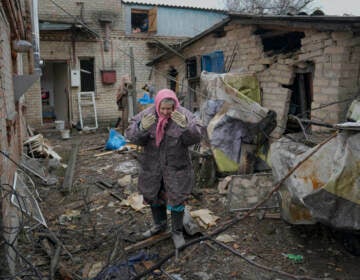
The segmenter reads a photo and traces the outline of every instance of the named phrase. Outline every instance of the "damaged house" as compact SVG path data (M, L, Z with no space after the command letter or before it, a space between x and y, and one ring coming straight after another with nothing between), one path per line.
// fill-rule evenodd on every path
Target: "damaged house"
M179 74L178 81L181 82L179 94L184 96L184 104L192 110L198 110L204 96L200 91L200 81L201 71L220 73L237 73L256 76L261 92L261 105L276 112L278 125L271 136L279 136L288 131L300 131L300 126L288 115L300 115L304 118L333 124L344 120L346 111L350 103L351 97L359 93L360 87L359 76L360 46L359 27L360 17L320 16L265 16L230 14L228 18L182 44L171 52L163 53L151 61L146 65L153 66L161 73L171 66L175 66ZM155 73L155 83L160 87L165 87L167 82L162 76ZM320 110L315 109L331 102L337 103Z
M115 123L119 115L116 100L116 95L125 81L134 84L135 91L130 90L129 94L132 102L143 95L141 88L146 84L150 84L157 88L153 81L154 72L151 67L145 67L144 61L148 61L172 44L178 44L215 24L225 17L224 13L210 3L198 4L194 1L176 5L168 1L75 1L63 0L59 1L45 0L39 0L39 17L41 58L43 62L43 74L40 81L33 86L27 95L26 104L33 109L27 112L27 120L34 127L40 127L47 123L53 124L55 120L62 120L67 127L80 121L83 127L95 128L101 125L108 126ZM168 68L162 75L167 75Z
M160 72L172 66L176 66L181 84L178 94L190 110L210 114L211 118L205 119L214 157L219 171L246 174L255 171L248 167L249 158L242 159L242 154L256 154L270 165L275 182L284 182L280 192L283 219L294 224L308 224L320 221L337 229L358 231L360 207L359 195L358 142L358 117L352 118L351 113L358 116L358 100L360 92L360 42L359 29L360 17L348 17L320 15L272 16L229 14L228 18L182 44L170 52L163 53L148 63ZM155 84L165 86L167 81L157 74ZM269 145L264 149L263 142L256 138L257 134L265 136ZM338 138L333 135L320 145L336 128L340 130ZM359 248L358 238L350 238L355 241L355 248ZM338 125L349 120L353 123ZM271 120L276 114L276 124ZM288 175L287 182L280 181ZM299 140L298 135L306 136Z

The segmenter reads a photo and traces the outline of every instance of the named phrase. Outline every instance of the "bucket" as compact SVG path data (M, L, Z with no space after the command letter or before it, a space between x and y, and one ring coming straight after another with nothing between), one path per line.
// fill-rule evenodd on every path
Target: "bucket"
M68 129L63 129L65 130L60 130L62 139L69 139L70 137L70 130Z
M58 130L64 130L64 121L62 120L57 120L53 123L55 123L55 128Z

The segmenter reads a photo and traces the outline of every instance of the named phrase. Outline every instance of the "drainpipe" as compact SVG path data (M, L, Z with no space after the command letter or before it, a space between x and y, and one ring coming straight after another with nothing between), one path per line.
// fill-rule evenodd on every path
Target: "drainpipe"
M41 75L42 71L40 65L40 50L39 33L39 29L38 8L38 0L32 0L32 19L31 17L32 25L32 37L33 45L34 65L34 72Z
M102 26L103 24L105 31L105 36L103 44L104 44L104 51L108 52L110 49L110 40L111 26L112 20L110 19L104 18L100 18L99 20Z

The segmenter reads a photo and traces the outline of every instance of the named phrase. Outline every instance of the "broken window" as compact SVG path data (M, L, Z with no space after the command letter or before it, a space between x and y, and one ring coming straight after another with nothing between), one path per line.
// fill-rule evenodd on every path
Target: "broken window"
M299 123L300 119L311 119L311 104L313 100L313 87L312 83L313 79L313 68L311 64L307 67L302 69L296 69L294 83L289 87L292 91L290 103L289 110L288 114L289 116L286 129L286 133L300 132L302 129ZM295 116L296 118L292 117Z
M95 83L94 64L94 58L81 58L80 61L80 69L81 87L81 91L84 92L95 92Z
M272 54L292 52L301 49L301 39L305 37L305 34L302 32L291 32L287 30L276 30L262 29L258 29L254 34L261 36L264 52L271 52Z
M132 9L131 12L131 25L132 33L139 33L156 32L157 28L157 9L156 7L149 10Z

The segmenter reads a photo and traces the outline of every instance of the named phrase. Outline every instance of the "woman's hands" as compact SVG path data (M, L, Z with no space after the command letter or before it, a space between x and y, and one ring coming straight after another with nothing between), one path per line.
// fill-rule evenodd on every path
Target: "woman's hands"
M146 130L147 130L155 123L156 119L154 114L150 114L143 116L141 120L140 125L141 129Z
M187 125L187 121L186 116L178 111L173 111L171 115L172 120L178 125L183 128L185 128Z
M185 128L187 125L187 121L186 116L178 111L173 111L171 114L171 118L176 124L182 128ZM156 122L156 118L154 114L149 114L144 116L143 116L140 123L140 128L143 130L147 130Z

